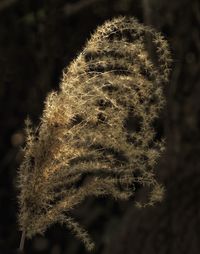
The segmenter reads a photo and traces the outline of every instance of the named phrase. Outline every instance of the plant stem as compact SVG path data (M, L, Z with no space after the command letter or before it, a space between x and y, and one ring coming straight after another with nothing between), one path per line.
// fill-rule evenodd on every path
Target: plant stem
M23 231L22 234L20 242L19 250L22 251L23 251L24 247L25 239L25 231Z

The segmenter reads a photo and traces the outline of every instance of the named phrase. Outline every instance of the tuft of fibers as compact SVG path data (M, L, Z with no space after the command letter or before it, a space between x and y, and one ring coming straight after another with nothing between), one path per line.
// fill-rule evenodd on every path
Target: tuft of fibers
M135 185L147 186L149 190L149 200L145 203L137 203L138 206L145 207L163 199L163 187L156 180L154 174L155 165L163 148L163 142L156 139L156 132L153 124L165 102L163 95L163 86L168 80L171 60L167 42L160 33L149 27L142 25L135 18L119 17L106 22L95 31L83 50L64 72L59 91L50 93L47 97L41 121L37 128L32 128L30 120L26 120L26 145L24 149L25 155L18 174L18 186L20 190L19 201L20 208L19 217L19 223L25 237L29 238L38 233L43 233L52 224L58 222L67 226L85 245L88 250L94 249L94 244L87 232L70 215L71 211L89 196L108 196L120 200L127 200L134 195ZM151 50L148 50L149 40L151 44Z

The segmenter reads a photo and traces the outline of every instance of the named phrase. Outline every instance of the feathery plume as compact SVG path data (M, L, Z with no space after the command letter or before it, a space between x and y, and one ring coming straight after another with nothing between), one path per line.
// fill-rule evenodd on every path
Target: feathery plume
M165 102L163 96L163 84L168 81L171 61L167 43L163 37L154 30L141 24L134 18L119 17L107 22L98 28L77 58L64 72L59 91L50 93L46 99L45 106L40 125L36 129L32 128L29 119L26 123L26 130L27 134L24 160L19 169L19 186L20 190L19 201L20 206L19 221L24 237L31 237L37 233L44 233L48 226L56 222L66 225L78 238L84 242L88 250L94 249L94 244L87 232L70 216L70 212L88 196L110 196L115 199L126 200L133 196L136 183L150 187L150 197L146 204L137 203L138 206L152 205L162 199L163 188L156 180L154 174L154 168L163 148L163 142L156 139L153 124ZM147 52L147 36L151 39L153 52Z

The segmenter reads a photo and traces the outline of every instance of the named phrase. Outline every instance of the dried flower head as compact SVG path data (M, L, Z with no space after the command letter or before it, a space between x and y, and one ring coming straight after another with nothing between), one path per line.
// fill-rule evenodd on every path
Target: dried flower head
M167 43L161 35L150 28L139 23L133 18L119 17L107 22L98 28L77 58L64 72L59 92L51 92L47 97L40 125L35 129L31 128L30 120L26 124L27 135L24 160L19 170L20 205L19 222L25 237L30 237L37 233L43 233L52 223L59 222L71 229L85 244L89 251L95 246L87 233L70 215L72 209L89 196L97 196L108 195L116 199L127 199L134 195L135 183L151 187L149 202L139 206L151 205L155 202L161 200L163 188L156 180L154 176L154 167L164 143L155 139L155 132L153 123L164 103L163 92L163 84L168 80L170 60L170 55ZM147 37L151 39L152 49L151 54L147 49Z

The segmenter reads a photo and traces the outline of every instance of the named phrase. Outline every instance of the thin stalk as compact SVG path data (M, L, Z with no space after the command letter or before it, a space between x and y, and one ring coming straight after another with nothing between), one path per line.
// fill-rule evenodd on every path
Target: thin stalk
M22 234L20 242L19 250L22 251L24 250L25 236L25 231L23 231Z

